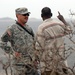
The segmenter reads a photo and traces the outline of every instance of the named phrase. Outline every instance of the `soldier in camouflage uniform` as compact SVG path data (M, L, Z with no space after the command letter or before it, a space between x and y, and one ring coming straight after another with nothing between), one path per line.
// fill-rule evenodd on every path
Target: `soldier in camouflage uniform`
M34 34L32 29L30 28L32 27L30 27L26 24L28 20L30 13L27 8L18 8L15 10L16 14L17 20L15 24L14 24L6 30L7 31L3 34L1 38L2 42L6 43L7 45L7 42L10 42L13 52L14 58L13 56L14 61L13 64L14 70L13 68L14 72L14 75L24 75L30 72L27 72L31 70L29 69L33 67L34 53L33 45L34 43Z

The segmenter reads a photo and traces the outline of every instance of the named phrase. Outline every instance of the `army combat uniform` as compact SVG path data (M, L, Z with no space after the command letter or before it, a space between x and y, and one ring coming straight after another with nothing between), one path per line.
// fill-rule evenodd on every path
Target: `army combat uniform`
M13 59L13 64L15 75L25 75L25 71L27 70L26 67L29 67L27 66L32 67L33 66L34 54L33 44L34 42L34 37L33 36L34 34L31 28L27 25L23 26L33 35L31 35L21 27L17 24L19 23L16 23L14 24L6 30L6 32L2 35L1 40L5 43L10 42L11 46L13 51L12 51L14 56Z

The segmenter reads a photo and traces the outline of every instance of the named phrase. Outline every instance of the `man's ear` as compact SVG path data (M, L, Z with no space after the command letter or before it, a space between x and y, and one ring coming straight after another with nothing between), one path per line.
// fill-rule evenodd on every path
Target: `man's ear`
M41 14L41 17L43 17L43 14Z
M51 14L51 18L53 16L52 12Z
M17 19L18 18L18 14L16 14Z

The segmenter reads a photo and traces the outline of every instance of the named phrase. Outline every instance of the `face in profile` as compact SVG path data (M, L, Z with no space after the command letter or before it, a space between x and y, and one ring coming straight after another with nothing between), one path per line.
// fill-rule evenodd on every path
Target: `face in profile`
M27 14L19 14L17 18L18 18L20 22L25 23L27 23L29 16L28 12Z

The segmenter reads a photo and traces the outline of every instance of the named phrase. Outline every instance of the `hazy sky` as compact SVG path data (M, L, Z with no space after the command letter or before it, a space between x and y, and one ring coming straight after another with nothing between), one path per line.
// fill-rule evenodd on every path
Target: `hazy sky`
M70 10L75 11L75 0L0 0L0 18L7 17L9 17L15 19L16 18L15 15L15 9L19 7L27 7L30 12L31 12L30 17L31 18L42 18L40 17L41 11L41 9L46 6L50 7L52 9L53 17L56 17L58 15L58 11L62 12L60 13L62 14L66 17L69 18L69 12L70 14L69 10L72 9Z

